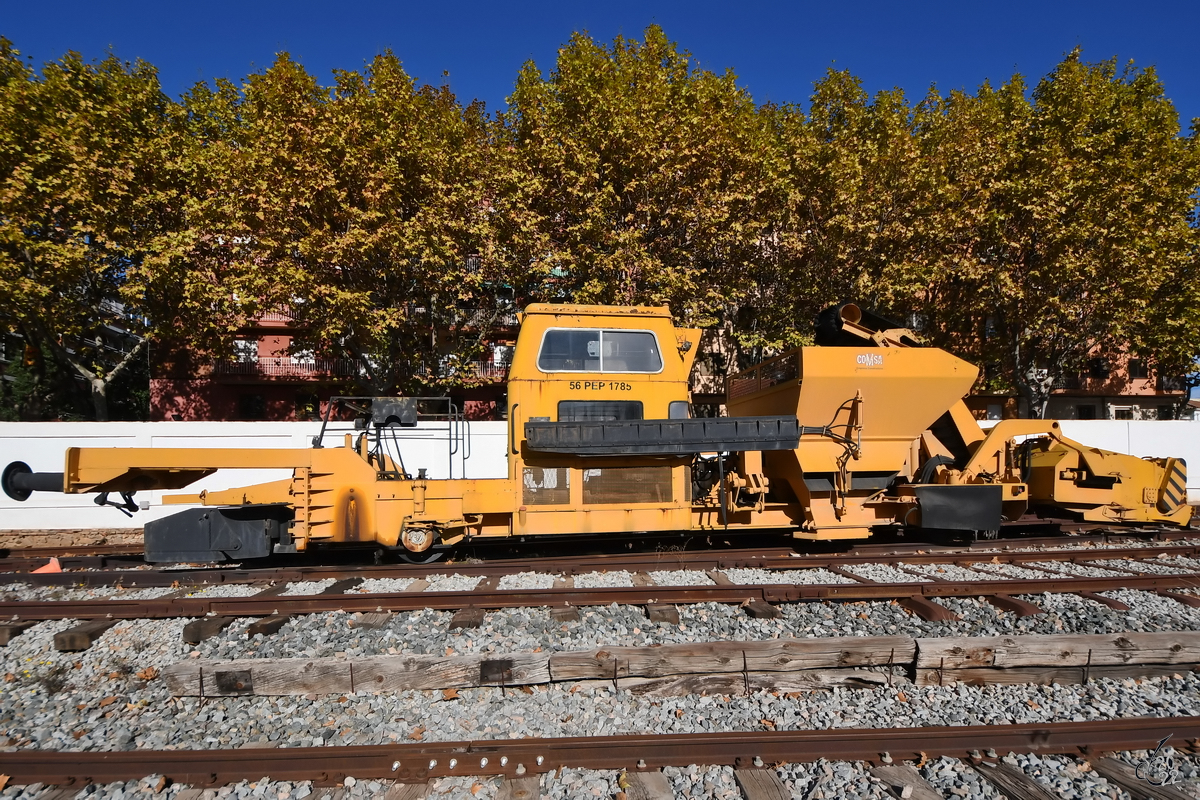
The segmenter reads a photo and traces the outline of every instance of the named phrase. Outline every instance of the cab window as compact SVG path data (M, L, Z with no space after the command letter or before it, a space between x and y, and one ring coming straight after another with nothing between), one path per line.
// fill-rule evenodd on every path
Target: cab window
M558 405L558 422L618 421L643 419L643 405L641 401L560 401Z
M544 372L568 371L573 372L655 373L662 371L663 362L655 335L648 331L569 329L553 329L545 332L538 358L538 369Z

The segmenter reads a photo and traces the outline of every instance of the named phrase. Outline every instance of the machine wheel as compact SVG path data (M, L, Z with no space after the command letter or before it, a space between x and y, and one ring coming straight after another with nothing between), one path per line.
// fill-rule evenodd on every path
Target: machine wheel
M439 549L431 548L422 552L414 552L406 550L398 550L396 551L400 559L411 564L430 564L439 561L445 557L450 551L449 549Z

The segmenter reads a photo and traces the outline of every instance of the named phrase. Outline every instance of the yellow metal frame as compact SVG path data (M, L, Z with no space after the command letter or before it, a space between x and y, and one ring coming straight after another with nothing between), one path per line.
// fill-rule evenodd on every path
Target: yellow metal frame
M926 464L933 468L930 482L945 484L1003 483L1005 517L1018 517L1030 505L1052 505L1092 521L1187 523L1192 510L1178 498L1185 467L1176 459L1144 460L1087 447L1063 438L1055 421L1006 420L984 433L961 401L979 374L976 367L940 349L905 346L905 335L869 331L850 320L846 329L863 337L862 347L805 347L790 351L729 379L730 416L795 415L804 429L797 450L735 454L732 471L705 495L692 497L691 457L576 457L531 452L523 438L524 424L535 418L557 421L559 403L566 400L639 400L645 419L667 419L671 403L689 400L688 382L699 345L700 330L674 327L668 308L536 304L523 312L508 383L509 434L507 478L480 480L393 479L377 471L347 435L344 447L305 449L70 448L66 455L64 490L72 493L181 489L221 468L291 469L291 479L231 490L167 497L165 502L223 505L286 503L295 509L292 535L299 550L314 542L369 542L421 551L439 540L450 545L465 538L639 532L786 529L802 539L862 538L879 524L914 524L920 513L911 485ZM652 332L659 343L663 369L655 373L540 371L537 352L547 331L557 328ZM586 502L585 483L599 475L612 478L658 476L658 496ZM527 500L526 475L545 477L548 468L568 482L561 504L543 505ZM1029 450L1029 484L1022 481L1020 438L1039 437ZM955 448L969 456L961 470L949 466ZM882 487L893 475L909 481L889 493ZM955 431L953 448L933 432Z

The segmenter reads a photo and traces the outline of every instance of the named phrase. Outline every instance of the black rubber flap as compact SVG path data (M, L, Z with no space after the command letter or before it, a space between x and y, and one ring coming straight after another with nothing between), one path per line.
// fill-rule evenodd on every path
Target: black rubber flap
M720 418L584 422L528 422L525 426L527 448L538 452L577 455L683 455L723 451L795 450L799 443L799 423L796 417L738 417Z
M915 492L921 512L921 528L966 530L977 531L999 529L1002 516L1003 486L999 485L931 485L915 486Z

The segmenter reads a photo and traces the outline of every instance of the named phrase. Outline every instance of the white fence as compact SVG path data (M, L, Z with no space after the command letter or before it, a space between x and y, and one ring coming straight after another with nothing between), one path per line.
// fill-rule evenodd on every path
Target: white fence
M111 422L107 423L77 422L73 423L0 423L0 468L13 461L23 461L35 472L63 472L65 450L72 446L96 448L146 447L199 448L307 448L320 429L320 422ZM129 518L116 508L95 506L94 496L36 492L26 502L17 502L0 493L0 530L45 529L94 529L136 527L188 507L162 504L162 495L218 490L290 478L290 470L234 469L220 471L177 492L154 491L137 493L135 500L149 502L149 508ZM423 423L414 429L401 429L399 434L405 466L413 475L422 467L433 477L497 478L506 477L507 424L502 422L470 422L470 444L450 454L445 423ZM325 446L341 446L347 426L343 423L333 435L326 434Z
M1200 504L1200 423L1191 420L1163 421L1142 420L1134 421L1112 420L1064 420L1060 422L1064 436L1089 446L1145 457L1183 457L1188 465L1187 483L1189 502L1194 505Z
M62 472L66 447L186 447L307 448L320 427L318 422L219 422L81 423L0 423L0 468L12 461L24 461L35 471ZM402 429L400 434L406 468L412 473L423 466L432 478L458 477L499 478L506 476L507 422L476 422L469 425L471 444L452 456L448 453L445 425L427 422L415 429ZM1142 456L1181 456L1187 459L1189 499L1200 503L1200 424L1188 421L1097 421L1062 421L1063 434L1086 445ZM95 506L94 496L36 492L22 504L0 494L0 530L41 529L93 529L135 527L186 507L161 505L162 491L138 493L136 499L149 501L150 507L130 519L116 509ZM231 488L287 478L287 470L222 470L184 489L183 493ZM326 439L326 446L339 446L343 429Z

